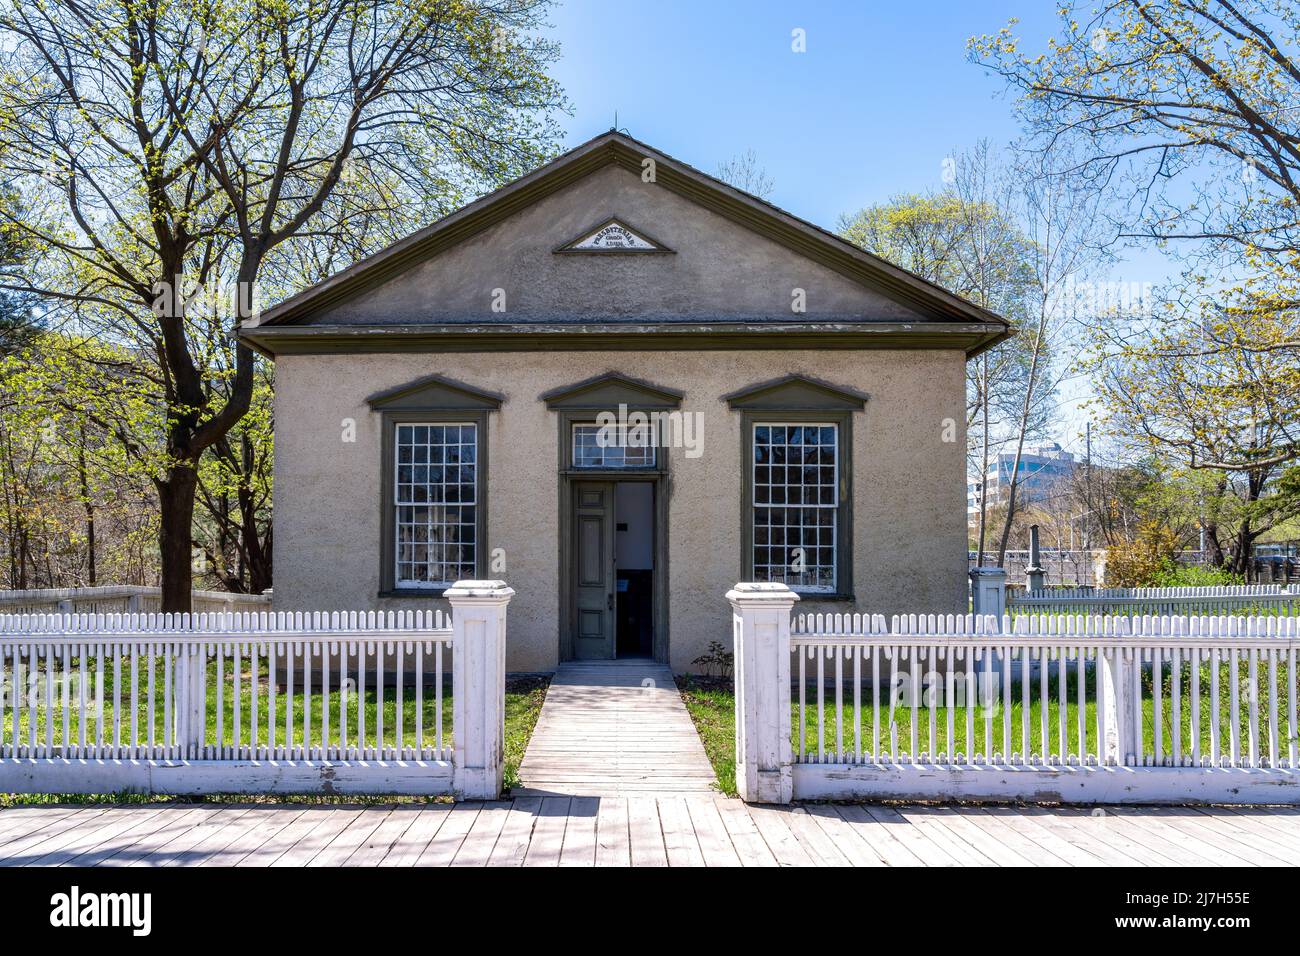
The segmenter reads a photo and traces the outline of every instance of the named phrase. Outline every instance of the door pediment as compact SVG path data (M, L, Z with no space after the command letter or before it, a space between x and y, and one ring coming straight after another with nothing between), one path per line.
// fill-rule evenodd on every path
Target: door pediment
M615 409L620 405L641 409L674 409L679 407L684 393L628 377L616 372L608 372L590 379L544 393L540 398L552 409Z

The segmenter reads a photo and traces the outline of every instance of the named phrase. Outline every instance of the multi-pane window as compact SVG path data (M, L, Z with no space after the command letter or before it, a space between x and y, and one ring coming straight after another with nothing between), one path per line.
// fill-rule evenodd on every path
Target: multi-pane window
M756 423L753 427L753 569L755 581L783 582L797 590L833 593L836 589L836 560L838 512L838 429L835 424L807 423Z
M395 583L400 586L447 586L458 580L476 577L478 430L476 424L401 424L395 425L395 451L394 490L396 563Z
M589 424L575 424L573 428L573 467L596 469L654 469L656 462L656 448L649 426L618 424L603 425Z

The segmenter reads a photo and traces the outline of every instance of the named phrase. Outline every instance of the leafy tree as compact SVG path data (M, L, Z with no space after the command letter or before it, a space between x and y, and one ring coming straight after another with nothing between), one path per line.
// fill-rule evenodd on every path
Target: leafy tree
M1173 562L1177 544L1177 538L1172 530L1154 521L1147 521L1139 528L1133 540L1119 544L1108 551L1105 570L1105 585L1111 587L1148 587L1166 567Z
M159 405L129 422L119 412L100 424L151 477L157 492L164 610L189 609L194 510L202 457L228 437L253 404L258 366L251 349L235 344L230 365L210 364L202 346L215 334L209 314L189 315L196 289L229 289L223 327L256 313L258 288L293 255L290 247L340 233L342 248L365 249L410 229L412 216L434 217L471 194L532 167L552 149L556 132L549 116L563 101L544 71L556 52L534 32L543 0L411 0L343 0L303 5L264 0L130 0L112 7L52 0L39 4L15 4L0 13L5 82L0 85L0 179L22 183L32 208L0 223L32 249L38 264L11 288L40 295L81 333L121 348L113 366L143 401Z
M128 461L126 447L97 423L109 420L103 411L112 405L124 417L149 407L132 399L128 382L116 371L126 364L122 352L88 341L61 341L56 333L32 334L24 347L0 360L0 536L5 548L8 585L16 588L94 585L102 575L115 583L156 584L158 562L148 557L157 529L156 495L148 478ZM72 350L82 354L79 362L66 360ZM82 374L90 366L102 370L94 376Z
M1015 338L986 351L967 364L967 422L972 472L986 483L991 459L1003 448L1012 448L1013 464L1009 498L998 514L997 562L1002 566L1020 506L1017 497L1021 474L1018 467L1027 439L1042 433L1051 420L1061 365L1056 357L1066 327L1060 305L1062 286L1084 266L1080 236L1089 223L1087 204L1059 176L1053 178L1045 163L1035 170L1007 170L993 165L986 142L954 160L952 182L938 194L904 196L841 218L840 231L848 240L1011 320L1021 331ZM978 562L983 563L991 520L987 502L982 495L975 538Z
M1020 91L1019 112L1043 149L1067 144L1079 154L1070 171L1079 182L1106 194L1105 211L1117 241L1149 243L1185 261L1184 281L1168 293L1169 305L1145 322L1118 316L1098 330L1101 358L1118 357L1105 398L1158 449L1193 467L1247 475L1300 457L1300 123L1300 7L1285 0L1159 0L1109 0L1098 5L1076 3L1061 9L1061 27L1044 54L1022 52L1011 28L971 40L972 55ZM1160 382L1159 388L1142 390L1140 416L1137 399L1124 401L1124 389L1131 382Z

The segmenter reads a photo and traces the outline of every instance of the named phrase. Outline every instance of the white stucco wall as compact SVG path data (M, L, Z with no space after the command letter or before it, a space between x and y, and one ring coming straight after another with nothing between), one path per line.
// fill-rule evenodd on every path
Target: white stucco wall
M711 640L730 641L730 612L723 595L741 574L740 417L719 396L795 372L868 393L866 410L853 416L854 603L802 603L802 611L959 612L965 609L964 355L959 351L878 351L522 352L518 353L285 355L276 366L275 561L274 606L280 610L428 607L429 601L380 600L380 415L369 412L365 397L436 372L506 397L502 408L489 416L489 549L503 548L508 565L505 577L518 593L509 610L508 668L514 672L554 668L558 653L558 495L556 418L538 396L609 370L685 392L681 409L703 415L704 455L690 460L681 449L669 450L670 490L669 515L670 665L685 671ZM343 419L356 420L356 442L342 442ZM955 441L943 441L944 419L956 421Z

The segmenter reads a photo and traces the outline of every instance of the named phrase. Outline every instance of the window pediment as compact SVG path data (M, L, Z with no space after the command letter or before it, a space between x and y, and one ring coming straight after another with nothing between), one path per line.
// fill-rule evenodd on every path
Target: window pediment
M854 411L863 409L868 396L859 391L795 374L744 388L722 397L732 409Z
M608 372L590 379L544 393L540 398L552 409L616 410L620 405L641 409L671 409L679 407L684 393L627 377L617 372Z
M431 410L498 410L505 399L502 395L473 387L438 374L434 374L375 394L365 399L374 411Z

